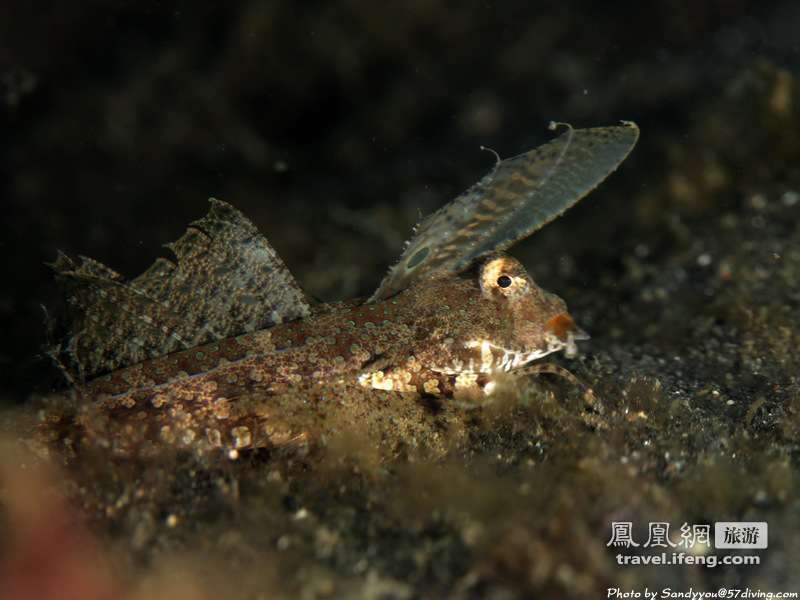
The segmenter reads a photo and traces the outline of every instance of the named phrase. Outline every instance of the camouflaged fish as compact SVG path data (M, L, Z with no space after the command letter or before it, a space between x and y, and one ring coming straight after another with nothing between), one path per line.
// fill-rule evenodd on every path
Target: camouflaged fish
M276 426L275 412L252 410L244 399L291 393L323 403L326 395L301 391L333 386L445 397L463 392L489 393L496 373L524 374L551 370L535 361L560 350L573 356L577 341L589 337L575 325L562 299L539 288L517 260L501 252L563 213L612 173L634 147L640 132L633 122L617 126L576 130L569 126L561 136L525 154L497 162L491 172L456 199L423 221L399 258L369 300L312 304L268 242L242 213L223 201L211 199L211 210L170 247L175 259L160 258L145 273L130 281L97 262L83 257L76 262L61 254L53 266L71 285L70 303L75 314L69 337L52 353L75 383L74 390L89 412L79 419L87 430L98 427L97 414L140 441L226 448L260 447L284 442L298 434Z

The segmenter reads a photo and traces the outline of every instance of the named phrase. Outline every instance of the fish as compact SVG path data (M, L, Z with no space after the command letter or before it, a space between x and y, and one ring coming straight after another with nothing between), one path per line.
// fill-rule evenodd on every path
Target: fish
M374 420L390 414L392 402L373 399L381 394L423 398L483 397L492 393L498 375L523 376L545 372L565 375L566 370L540 360L558 351L574 357L578 342L590 337L575 322L562 298L539 287L519 261L505 252L515 243L541 228L588 194L622 163L639 139L637 124L625 120L615 126L578 129L560 123L567 130L544 145L497 163L485 177L418 225L399 258L369 298L317 304L308 298L271 245L248 218L226 201L211 198L209 214L189 226L183 236L168 246L174 257L160 258L145 272L131 280L87 257L71 258L60 252L52 267L68 288L67 303L72 314L66 337L48 351L67 377L79 406L72 424L84 439L98 440L122 457L138 448L182 447L201 452L218 449L228 452L285 445L310 438L311 424L345 401L358 404L351 414ZM420 403L411 410L411 421L424 411Z

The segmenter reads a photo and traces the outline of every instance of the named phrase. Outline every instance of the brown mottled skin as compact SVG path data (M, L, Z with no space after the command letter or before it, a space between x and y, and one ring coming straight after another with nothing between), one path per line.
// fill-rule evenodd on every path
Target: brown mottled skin
M122 456L177 447L201 452L218 447L236 455L238 449L284 446L300 440L324 440L349 426L394 454L398 447L430 444L446 447L440 432L459 429L457 417L444 424L438 419L457 403L441 402L438 410L428 411L419 397L492 394L497 373L526 374L546 371L574 378L561 368L533 362L557 350L575 354L575 341L588 337L576 327L561 299L538 288L516 260L498 253L547 224L592 191L626 158L639 137L637 125L624 120L619 126L576 129L564 124L564 133L540 147L497 163L482 179L419 224L400 257L368 301L312 306L273 248L241 211L215 198L206 217L190 224L185 234L170 246L174 259L159 258L148 271L129 281L104 265L81 256L77 261L60 254L52 267L71 287L67 301L74 311L66 338L48 351L72 382L101 376L73 389L78 414L45 415L45 438L68 448L88 444Z
M340 403L346 394L402 394L446 396L487 392L494 373L502 371L518 372L532 360L555 350L574 350L574 339L583 339L560 298L537 287L517 260L501 254L485 261L477 272L461 277L433 278L421 281L393 297L373 304L340 303L317 306L308 318L148 360L95 379L76 392L85 401L77 419L86 435L121 453L142 445L176 445L197 450L275 446L306 439L310 434L304 422L303 412L316 416L325 411L325 403ZM295 399L291 412L279 408L288 394Z

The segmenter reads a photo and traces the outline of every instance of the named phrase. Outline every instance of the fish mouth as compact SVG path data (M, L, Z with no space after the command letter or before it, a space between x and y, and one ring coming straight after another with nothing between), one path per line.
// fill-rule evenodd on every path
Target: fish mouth
M555 352L564 351L568 358L575 357L579 353L575 342L590 339L589 334L577 326L568 313L561 313L549 319L545 324L544 344L534 349L514 347L509 348L493 343L488 340L473 340L463 344L466 349L478 349L480 353L479 358L471 358L467 360L457 360L445 366L434 366L433 370L448 374L473 373L487 374L512 371Z
M533 361L564 348L564 343L558 340L548 340L546 347L533 350L511 348L507 348L492 343L487 340L477 340L465 343L466 348L480 350L480 358L471 358L465 361L456 360L446 365L432 367L433 371L454 375L465 373L487 374L512 371Z
M563 339L550 332L545 333L545 340L546 345L533 349L508 348L494 344L486 340L476 341L465 344L466 348L480 348L480 360L471 359L465 363L453 364L444 369L435 369L454 374L465 372L489 374L487 373L508 372L517 369L550 354L564 350L567 357L574 357L577 353L576 340L587 339L589 335L576 327L573 331L565 332Z

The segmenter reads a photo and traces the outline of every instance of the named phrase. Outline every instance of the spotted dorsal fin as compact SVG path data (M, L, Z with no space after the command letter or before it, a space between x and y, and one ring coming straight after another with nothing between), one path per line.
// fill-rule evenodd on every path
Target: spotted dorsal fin
M205 217L191 224L183 236L167 246L174 253L174 260L160 258L144 273L130 281L96 261L83 257L76 262L61 253L52 266L69 284L68 303L72 317L67 339L53 352L73 377L82 380L150 358L307 316L311 308L299 286L267 240L243 214L225 202L211 198L211 209Z
M479 258L504 250L557 217L596 187L624 160L638 139L639 129L633 122L624 122L618 126L574 130L569 124L565 133L549 142L524 154L498 162L492 171L464 193L420 223L396 265L392 267L371 299L375 301L389 297L421 279L447 273L458 273L467 269Z

